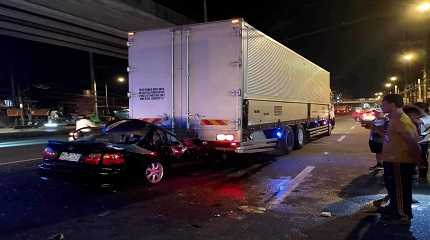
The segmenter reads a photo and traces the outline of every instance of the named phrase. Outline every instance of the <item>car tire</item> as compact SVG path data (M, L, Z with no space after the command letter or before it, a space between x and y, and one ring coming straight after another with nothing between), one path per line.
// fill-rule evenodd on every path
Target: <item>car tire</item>
M294 130L294 149L300 149L304 146L305 142L305 131L302 125L296 125L295 129Z
M147 183L151 185L155 185L158 184L164 180L167 166L165 166L162 162L157 160L153 160L145 164L144 171L145 179Z
M286 126L283 131L283 135L279 142L279 149L285 154L287 154L293 151L294 147L294 140L295 136L294 132L292 128L288 126Z

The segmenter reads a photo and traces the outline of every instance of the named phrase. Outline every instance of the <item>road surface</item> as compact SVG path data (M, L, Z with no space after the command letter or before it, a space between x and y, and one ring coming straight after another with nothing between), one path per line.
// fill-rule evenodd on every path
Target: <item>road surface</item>
M376 163L367 146L368 132L348 117L339 117L333 135L310 142L302 149L285 156L275 155L252 155L213 166L198 164L174 169L163 184L149 187L139 182L131 183L123 189L90 189L60 180L43 180L38 177L37 168L45 139L33 139L0 144L0 239L45 239L62 234L65 239L264 239L429 239L430 192L428 185L416 185L413 196L420 202L413 206L415 216L410 228L393 225L383 225L379 220L379 215L369 212L368 205L371 200L379 198L385 193L381 172L369 173L368 168Z

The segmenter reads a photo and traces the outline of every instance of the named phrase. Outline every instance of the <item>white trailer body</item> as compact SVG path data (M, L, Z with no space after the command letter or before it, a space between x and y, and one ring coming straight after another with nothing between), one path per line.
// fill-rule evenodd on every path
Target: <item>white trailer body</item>
M269 130L285 128L285 133L295 130L287 127L300 125L312 135L322 134L329 130L328 122L329 118L330 90L329 73L241 20L224 21L137 32L129 34L129 93L130 117L141 119L160 124L179 132L191 132L201 139L209 143L214 143L217 149L241 152L257 152L271 150L277 145L281 137L271 136Z

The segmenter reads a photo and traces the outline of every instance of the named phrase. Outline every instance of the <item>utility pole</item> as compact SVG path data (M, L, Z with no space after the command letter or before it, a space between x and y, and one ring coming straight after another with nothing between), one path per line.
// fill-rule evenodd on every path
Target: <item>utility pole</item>
M106 113L109 114L108 98L108 87L106 79L105 80L105 101Z
M208 17L207 4L207 0L203 0L203 6L204 10L203 8L204 12L204 22L207 22L208 21Z
M91 52L89 52L89 59L90 75L94 96L94 111L97 118L98 118L99 114L98 113L98 106L97 91L97 87L95 77L94 68L93 53Z
M21 125L24 125L24 107L21 91L21 85L18 85L18 99L19 105L20 121Z
M12 63L9 68L10 72L10 80L11 88L12 106L15 106L16 94L15 86L14 71L14 66Z

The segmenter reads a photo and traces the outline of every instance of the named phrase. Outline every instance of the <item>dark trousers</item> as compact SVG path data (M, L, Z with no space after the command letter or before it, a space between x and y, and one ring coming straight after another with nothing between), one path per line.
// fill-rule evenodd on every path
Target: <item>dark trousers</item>
M384 173L384 180L387 191L389 196L390 202L389 206L398 217L407 217L412 218L412 210L411 206L412 202L412 175L416 164L391 163L383 161Z
M422 143L421 145L420 143L421 149L421 156L425 161L425 163L423 167L419 168L419 178L426 179L427 179L428 169L428 153L429 143Z

